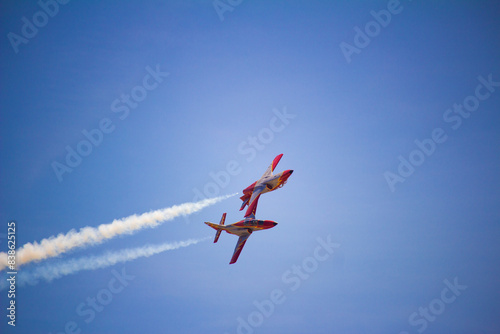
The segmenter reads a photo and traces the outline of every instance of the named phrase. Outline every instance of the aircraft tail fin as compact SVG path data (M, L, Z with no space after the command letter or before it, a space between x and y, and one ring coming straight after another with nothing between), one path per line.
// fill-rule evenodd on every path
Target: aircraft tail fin
M219 225L207 222L204 223L216 230L214 241L215 244L217 242L223 229L222 226L224 226L226 215L226 213L223 213Z
M223 214L220 221L219 225L224 225L226 217L226 213L223 213Z
M242 211L248 203L250 199L250 196L246 196L246 199L243 195L241 198L243 201L242 205L239 211Z
M222 230L220 229L218 230L217 231L214 239L214 243L218 243L217 242L220 236Z

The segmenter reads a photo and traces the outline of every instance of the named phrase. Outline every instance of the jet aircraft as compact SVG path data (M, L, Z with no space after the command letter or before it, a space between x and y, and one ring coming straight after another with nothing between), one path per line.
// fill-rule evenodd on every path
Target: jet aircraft
M240 198L243 202L240 211L247 205L249 206L245 214L244 218L255 216L257 205L260 195L281 188L287 181L293 172L293 170L286 170L277 174L273 174L273 172L283 155L283 154L276 156L266 171L260 179L243 190L243 194Z
M232 264L236 262L249 236L255 231L267 229L271 228L277 225L277 223L273 221L267 220L258 220L253 216L248 217L236 223L228 225L224 225L226 216L226 213L223 213L222 217L219 224L215 224L208 222L204 223L213 228L217 231L215 235L214 243L216 243L218 240L222 231L239 236L233 255L229 264Z

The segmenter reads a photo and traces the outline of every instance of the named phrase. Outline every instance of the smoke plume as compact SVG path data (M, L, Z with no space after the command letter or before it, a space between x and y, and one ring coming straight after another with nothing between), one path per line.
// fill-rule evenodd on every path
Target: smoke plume
M18 274L16 284L22 286L26 284L35 285L41 279L49 282L53 280L85 270L93 270L105 268L116 264L131 261L141 257L147 257L167 251L190 246L211 238L211 236L199 239L190 239L183 241L169 243L165 243L158 245L148 245L143 247L126 249L115 252L108 252L100 256L91 256L74 259L52 264L45 264L27 272L21 271ZM8 285L6 280L2 279L0 283L0 290L5 289Z
M17 250L16 255L16 267L35 261L40 261L49 258L58 256L75 248L98 244L120 235L133 233L144 228L153 228L166 221L171 220L182 215L188 215L235 195L236 194L222 196L206 199L192 203L187 203L145 213L115 220L111 223L99 225L98 227L84 227L77 231L73 229L65 234L61 234L44 239L39 242L27 243ZM7 253L3 252L0 255L0 270L4 269L8 266L7 257Z

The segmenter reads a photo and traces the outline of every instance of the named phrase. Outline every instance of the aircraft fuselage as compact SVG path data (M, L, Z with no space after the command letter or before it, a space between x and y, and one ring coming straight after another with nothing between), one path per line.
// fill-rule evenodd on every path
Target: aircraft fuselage
M255 231L267 229L271 228L277 225L277 223L273 221L267 220L244 219L236 223L228 225L220 225L216 227L226 231L228 233L240 236L242 235L251 233Z
M250 197L255 188L263 187L262 193L266 193L274 190L284 185L293 172L293 170L287 170L280 173L273 175L265 177L255 182L243 190L243 194Z

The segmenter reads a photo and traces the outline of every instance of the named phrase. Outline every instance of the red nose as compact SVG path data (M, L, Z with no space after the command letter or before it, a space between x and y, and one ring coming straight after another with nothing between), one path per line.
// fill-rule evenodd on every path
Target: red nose
M286 180L292 175L293 171L294 170L287 170L284 172L285 180Z
M267 220L265 220L264 223L264 227L267 228L271 228L277 225L277 223L273 221Z

